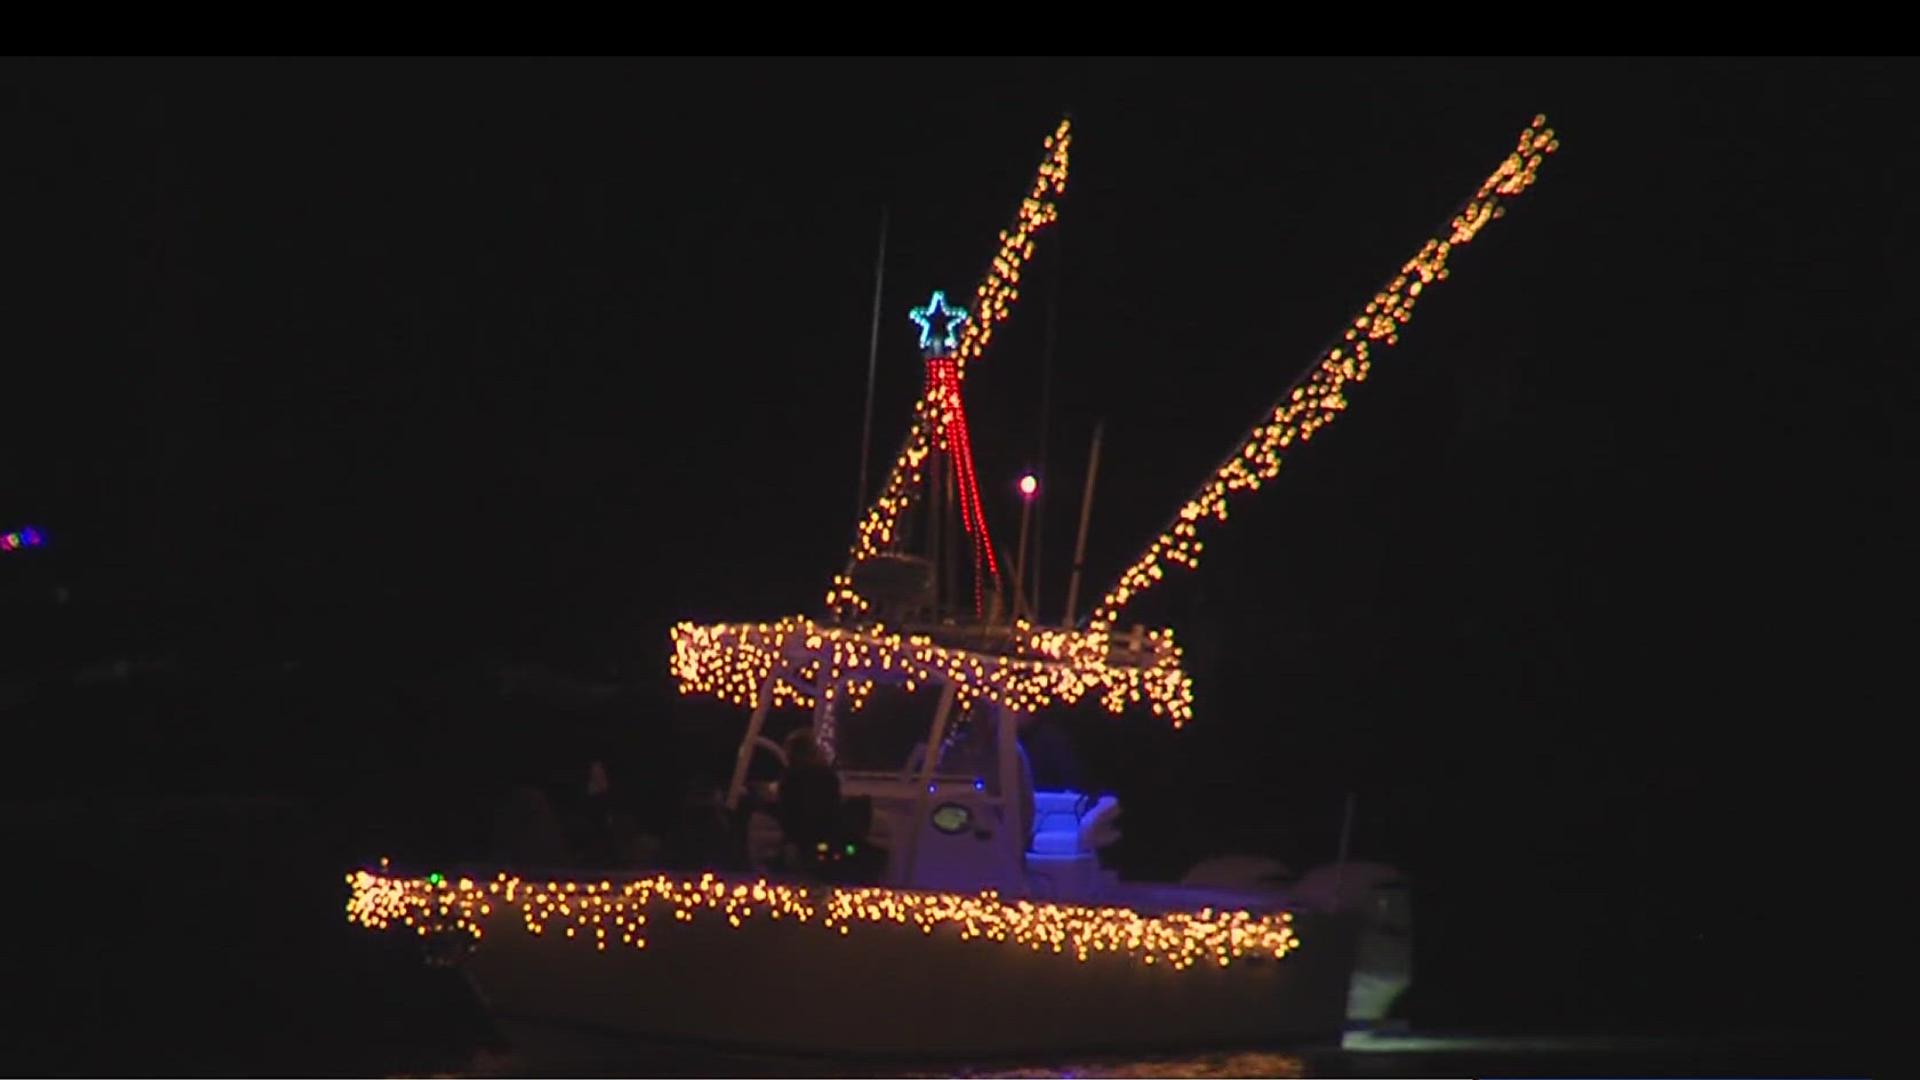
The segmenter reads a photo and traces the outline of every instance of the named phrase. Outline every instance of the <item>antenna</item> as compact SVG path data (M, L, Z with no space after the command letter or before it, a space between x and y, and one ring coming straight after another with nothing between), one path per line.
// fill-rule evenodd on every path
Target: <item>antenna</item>
M1081 578L1091 505L1097 473L1104 422L1096 422L1093 435L1087 476L1070 580L1063 625L1070 627L1074 624L1074 611Z
M859 469L858 489L855 513L857 518L867 504L867 487L873 414L878 341L889 209L883 205L879 245L876 261L876 276L870 337L869 361L867 374L866 397Z
M1342 825L1334 870L1334 881L1332 903L1335 907L1341 906L1341 889L1345 869L1348 859L1350 842L1354 820L1357 793L1351 791L1346 794Z
M1050 392L1056 336L1056 324L1060 290L1059 285L1064 254L1064 225L1058 228L1057 252L1052 263L1045 342L1043 353L1040 415L1038 429L1038 465L1036 474L1041 487L1035 497L1037 518L1034 527L1031 589L1027 592L1029 609L1036 622L1040 619L1042 578L1041 573L1047 488L1051 486L1048 470L1048 427L1050 415Z

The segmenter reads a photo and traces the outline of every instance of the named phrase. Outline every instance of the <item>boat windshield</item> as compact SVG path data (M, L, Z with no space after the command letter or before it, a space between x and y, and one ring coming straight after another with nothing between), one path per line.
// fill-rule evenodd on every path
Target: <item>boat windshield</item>
M846 772L895 772L919 768L941 695L935 690L907 691L901 686L877 685L859 710L836 709L834 745L835 766ZM991 728L983 705L973 717L956 708L949 719L949 733L959 724L959 738L947 739L947 752L936 771L979 771L964 750L983 740L979 736ZM989 756L984 772L992 772Z

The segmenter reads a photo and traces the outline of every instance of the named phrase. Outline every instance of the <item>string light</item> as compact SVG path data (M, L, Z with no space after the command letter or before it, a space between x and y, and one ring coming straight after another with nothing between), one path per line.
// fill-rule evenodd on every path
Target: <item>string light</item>
M42 534L35 528L30 526L16 531L0 534L0 551L12 552L28 548L41 546L43 542Z
M1202 522L1227 520L1229 494L1255 490L1278 473L1283 449L1308 440L1348 408L1347 385L1364 381L1370 371L1375 346L1395 346L1423 292L1449 276L1448 259L1457 249L1471 242L1488 223L1504 215L1507 202L1531 187L1546 156L1558 150L1558 141L1542 114L1520 133L1517 145L1450 221L1442 235L1430 238L1346 328L1341 341L1324 352L1318 363L1296 382L1193 498L1180 508L1173 522L1120 577L1091 614L1089 627L1097 633L1113 625L1126 604L1164 577L1166 563L1196 568L1203 546L1197 535Z
M765 879L730 882L710 873L680 881L663 874L616 882L611 878L583 881L529 880L503 872L488 880L402 877L362 870L348 875L347 920L373 931L410 930L421 937L452 933L477 946L489 936L513 931L605 952L614 947L645 950L652 935L706 917L723 920L734 930L757 918L848 938L852 930L888 927L1031 950L1084 962L1097 953L1111 953L1177 971L1203 964L1225 966L1244 957L1284 958L1300 945L1290 914L1214 910L1144 915L1130 908L1084 906L1002 899L993 889L972 895L869 887L814 889Z
M968 428L956 366L952 358L930 358L927 362L927 399L931 401L937 418L934 429L936 446L947 453L953 468L963 528L973 542L976 617L981 614L984 579L980 569L983 558L991 574L997 578L998 567L979 494Z
M814 708L816 687L844 686L851 708L860 709L876 683L901 684L910 692L937 682L953 682L959 706L983 699L1015 712L1030 713L1058 704L1072 704L1093 693L1114 714L1140 704L1179 727L1192 718L1192 686L1171 631L1144 632L1138 649L1113 650L1108 633L1037 629L1023 619L1013 623L1010 654L1004 655L936 644L930 636L893 634L883 626L843 627L820 624L798 615L773 623L701 626L684 622L672 628L672 668L683 694L706 694L743 707L752 707L770 681L773 704Z
M1283 451L1310 438L1348 408L1348 384L1366 380L1376 349L1396 345L1422 292L1449 276L1448 260L1535 182L1540 166L1559 144L1540 115L1519 135L1518 144L1437 236L1428 239L1259 424L1096 606L1087 630L1034 633L1023 623L1012 657L936 647L929 640L869 631L825 630L801 616L773 624L674 628L675 666L684 693L707 692L747 706L770 678L775 701L811 706L823 668L834 682L849 677L849 697L856 709L872 687L872 663L901 676L909 690L938 677L956 683L961 698L985 697L1015 711L1030 711L1058 701L1071 702L1098 688L1105 707L1116 713L1144 699L1179 726L1191 717L1192 690L1168 631L1151 635L1164 647L1148 665L1109 663L1111 630L1125 604L1165 576L1167 563L1196 568L1204 546L1198 535L1202 522L1227 520L1229 495L1257 489L1277 474ZM979 292L977 316L966 323L953 350L953 383L934 377L915 408L915 419L881 496L859 526L851 561L856 564L889 548L945 421L945 396L964 376L964 361L982 350L1016 294L1020 266L1031 255L1033 233L1057 218L1057 208L1043 196L1064 191L1069 133L1064 121L1054 137L1013 233L1002 233L1003 246ZM868 613L872 605L853 588L851 569L834 577L826 599L834 614ZM858 639L857 661L838 651Z
M1071 136L1070 122L1064 119L1044 142L1045 155L1018 209L1013 227L999 233L999 246L976 293L977 302L951 351L955 386L964 381L968 361L980 357L992 339L994 327L1008 317L1018 297L1021 270L1034 253L1036 235L1059 217L1057 204L1048 197L1064 194L1067 182ZM937 396L945 392L930 384L914 406L915 418L875 502L858 523L849 561L855 565L889 550L898 537L898 522L925 478L921 467L932 449L945 413ZM870 603L853 588L851 570L833 577L827 604L839 615L870 611Z

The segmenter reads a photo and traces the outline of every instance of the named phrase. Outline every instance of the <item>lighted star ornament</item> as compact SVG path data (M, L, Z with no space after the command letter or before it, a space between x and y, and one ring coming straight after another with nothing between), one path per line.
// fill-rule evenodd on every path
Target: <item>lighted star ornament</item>
M980 499L962 399L958 366L954 353L960 343L960 332L971 318L966 310L949 305L942 291L935 291L926 305L911 309L908 316L920 327L919 344L927 368L923 398L932 409L934 445L947 452L952 463L962 524L973 542L975 579L975 615L982 615L985 577L982 573L983 562L990 577L998 578L998 570Z
M919 347L928 359L948 356L958 345L959 338L958 331L971 319L967 309L949 306L943 291L935 290L927 305L910 309L909 316L920 328Z

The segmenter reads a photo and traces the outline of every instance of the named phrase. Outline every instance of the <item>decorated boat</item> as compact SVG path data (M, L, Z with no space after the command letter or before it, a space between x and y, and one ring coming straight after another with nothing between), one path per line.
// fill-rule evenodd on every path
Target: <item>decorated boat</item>
M1060 622L1041 623L1028 584L1025 518L1012 560L993 540L975 472L963 391L968 363L978 361L1019 297L1018 282L1067 189L1071 125L1062 121L968 311L938 293L911 311L926 377L906 438L818 612L765 622L674 626L670 668L683 694L712 696L750 711L724 798L734 840L707 871L365 867L349 875L348 918L370 930L418 935L433 961L460 964L522 1049L606 1039L672 1040L796 1052L975 1056L1333 1041L1349 1024L1382 1020L1411 980L1405 881L1390 867L1341 859L1294 878L1259 860L1215 860L1174 883L1122 881L1101 859L1119 835L1121 806L1109 792L1036 788L1023 738L1045 712L1095 703L1116 714L1139 709L1179 728L1193 719L1193 690L1172 630L1121 624L1122 609L1176 566L1198 566L1201 528L1226 520L1228 504L1274 479L1283 454L1337 418L1379 354L1397 343L1418 299L1447 276L1449 259L1532 184L1556 137L1539 116L1465 205L1392 276L1081 619L1074 616L1078 569ZM831 825L802 830L791 813L803 764L833 788Z

